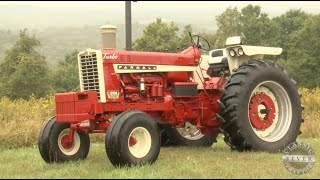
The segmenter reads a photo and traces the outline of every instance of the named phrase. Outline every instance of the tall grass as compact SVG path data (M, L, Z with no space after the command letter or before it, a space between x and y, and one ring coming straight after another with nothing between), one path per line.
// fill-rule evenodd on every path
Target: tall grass
M305 108L303 112L304 123L302 123L302 127L301 130L302 132L301 137L310 138L319 138L320 136L320 88L309 89L305 88L299 88L299 92L300 92L302 96L301 100L302 104Z
M54 103L54 99L52 95L45 98L35 99L37 98L32 97L28 100L16 100L12 101L5 97L0 99L0 148L10 148L28 146L36 146L39 131L43 123L55 114ZM303 114L305 121L302 125L301 131L302 131L301 137L306 138L320 138L320 88L312 89L300 88L299 91L302 95L302 103L305 107ZM92 135L93 138L100 139L105 135Z
M5 97L0 99L0 122L1 126L0 135L0 147L11 147L32 146L36 144L38 133L44 121L46 121L50 116L54 115L54 100L53 96L49 96L45 98L36 99L33 95L29 100L25 100L21 99L12 101Z

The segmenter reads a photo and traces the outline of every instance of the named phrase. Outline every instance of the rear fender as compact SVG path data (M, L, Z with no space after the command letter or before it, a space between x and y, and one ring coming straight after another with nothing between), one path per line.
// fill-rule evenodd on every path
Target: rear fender
M282 48L276 47L253 46L245 45L234 45L236 46L232 46L226 47L226 54L230 71L231 74L233 74L233 70L238 68L242 63L247 62L252 59L261 59L265 56L263 55L280 55L282 52ZM235 49L236 55L232 57L230 54L230 50L231 51ZM240 49L242 48L244 53L243 55L239 55L239 49Z

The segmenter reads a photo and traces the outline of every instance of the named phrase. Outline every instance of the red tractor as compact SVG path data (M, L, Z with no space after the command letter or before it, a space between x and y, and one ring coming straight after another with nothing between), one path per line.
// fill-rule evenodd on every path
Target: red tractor
M239 151L256 150L271 152L281 151L290 143L295 141L300 132L300 126L302 121L300 97L294 82L282 66L270 60L263 59L263 55L278 55L282 52L281 48L266 47L241 45L241 37L232 37L227 39L226 48L209 51L209 56L201 56L201 45L198 39L207 40L195 35L190 38L194 41L191 46L179 53L171 53L128 51L111 49L96 50L88 49L78 54L79 73L81 92L59 93L55 95L56 115L43 125L39 137L38 145L41 156L47 162L61 162L87 158L90 146L89 133L106 133L105 140L106 153L112 164L116 166L131 165L141 165L154 162L157 158L161 147L161 135L160 130L166 130L169 140L173 135L176 141L180 139L180 144L197 145L211 145L219 133L224 133L224 140L231 148ZM185 132L191 131L198 132L197 137L177 133L179 128L185 128Z

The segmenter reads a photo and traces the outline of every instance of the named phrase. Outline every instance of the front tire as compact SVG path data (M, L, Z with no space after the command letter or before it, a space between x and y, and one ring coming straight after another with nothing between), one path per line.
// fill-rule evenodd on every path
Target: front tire
M275 152L283 150L289 144L296 141L297 136L300 134L300 127L302 120L301 114L302 108L298 92L294 82L280 65L268 60L253 60L240 66L234 73L228 81L226 85L222 90L222 95L218 103L220 106L221 112L218 116L222 124L220 128L224 133L225 141L231 148L239 151L248 150L259 150L271 152Z
M46 163L71 161L82 160L87 157L90 147L90 139L88 134L81 132L74 131L73 144L66 145L64 142L69 133L70 123L57 123L54 117L47 121L43 126L40 132L38 141L38 145L41 156Z
M106 135L105 144L106 152L109 159L114 166L126 166L139 165L152 164L157 158L159 154L160 150L160 134L158 125L156 121L151 117L147 114L143 112L135 110L131 110L120 113L113 121L107 131Z

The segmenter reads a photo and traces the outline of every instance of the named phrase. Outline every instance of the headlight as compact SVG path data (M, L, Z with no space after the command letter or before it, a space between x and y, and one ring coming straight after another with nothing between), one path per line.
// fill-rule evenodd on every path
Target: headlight
M244 53L244 52L242 48L240 48L238 49L238 53L241 57Z
M231 57L237 56L236 55L236 51L234 49L230 49L229 53Z

